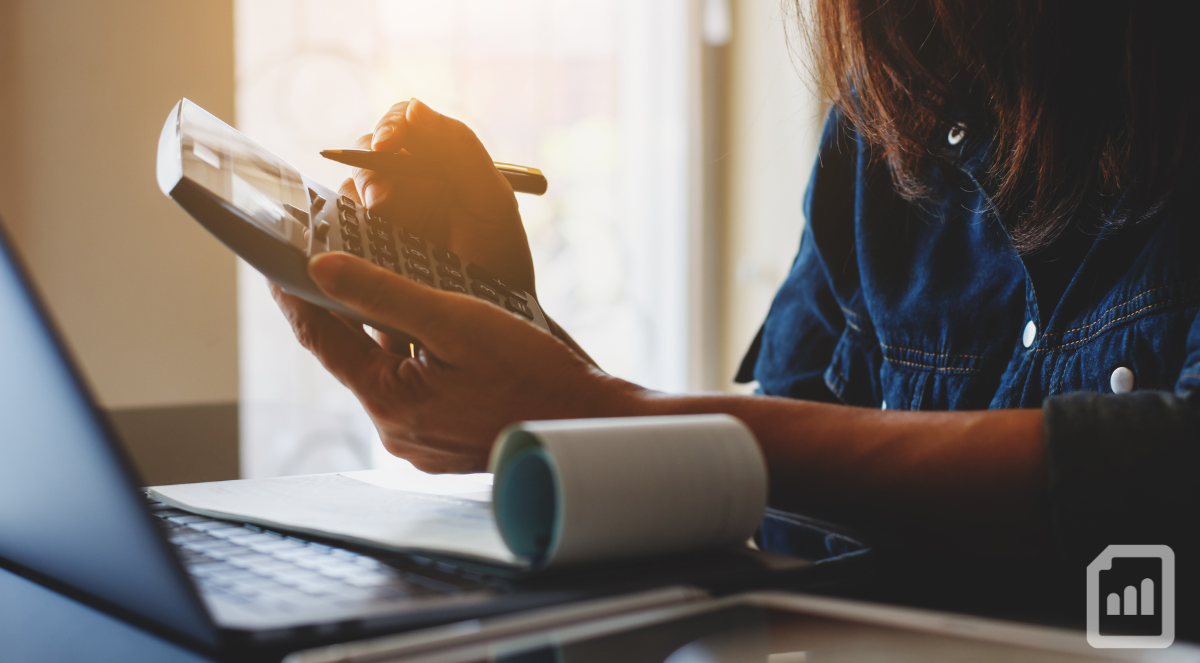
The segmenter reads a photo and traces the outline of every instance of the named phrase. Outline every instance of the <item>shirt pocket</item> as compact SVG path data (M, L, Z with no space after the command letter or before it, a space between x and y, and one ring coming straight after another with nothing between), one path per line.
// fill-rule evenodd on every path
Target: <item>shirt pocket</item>
M1050 349L1043 369L1046 373L1047 397L1083 390L1104 393L1114 393L1114 385L1121 389L1128 385L1128 372L1120 379L1113 378L1122 368L1132 373L1132 389L1174 391L1187 357L1187 341L1190 329L1197 314L1196 306L1144 315L1128 323L1095 333L1079 342Z

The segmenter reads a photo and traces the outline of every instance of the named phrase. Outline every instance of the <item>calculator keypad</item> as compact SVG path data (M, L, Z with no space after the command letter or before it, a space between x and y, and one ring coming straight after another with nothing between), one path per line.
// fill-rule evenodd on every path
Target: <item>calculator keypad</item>
M429 282L432 282L432 271L425 265L409 261L407 264L407 268L414 277L418 276Z
M494 303L498 303L500 299L499 294L487 284L480 281L477 281L472 284L472 290L475 295L493 302Z
M338 234L341 240L342 249L360 257L364 255L361 231L358 223L357 208L353 201L345 196L340 196L337 200L339 228Z
M392 224L376 213L361 208L346 195L330 199L336 201L336 210L322 214L328 236L320 239L327 242L329 250L342 250L370 260L378 265L396 272L429 287L462 294L473 295L532 321L537 321L536 309L527 300L528 295L493 276L478 266L464 261L454 253L432 245L406 229ZM332 225L338 225L335 232Z
M460 283L466 282L461 271L445 263L442 263L437 266L437 271L440 277Z

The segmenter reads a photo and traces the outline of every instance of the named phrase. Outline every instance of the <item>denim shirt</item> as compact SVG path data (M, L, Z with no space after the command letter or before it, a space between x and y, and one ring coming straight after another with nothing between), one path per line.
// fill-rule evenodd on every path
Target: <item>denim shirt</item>
M933 148L938 162L928 179L932 195L920 202L908 202L895 191L887 166L871 156L871 146L835 110L827 122L804 204L807 221L796 260L738 374L741 381L757 380L763 394L900 410L955 410L1043 407L1049 480L1044 495L1046 521L1062 554L1092 555L1109 543L1161 543L1179 534L1178 516L1195 514L1200 503L1194 475L1200 468L1196 388L1200 377L1200 219L1181 205L1135 225L1086 237L1082 261L1066 267L1074 274L1053 309L1039 309L1036 286L981 183L989 148L987 138L967 131L964 139ZM780 529L786 518L764 523L763 540L783 552L799 536ZM1125 392L1131 371L1134 389Z

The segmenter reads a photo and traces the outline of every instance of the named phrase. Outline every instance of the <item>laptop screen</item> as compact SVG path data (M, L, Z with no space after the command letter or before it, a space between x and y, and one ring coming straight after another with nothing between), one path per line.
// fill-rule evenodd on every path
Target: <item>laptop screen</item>
M198 600L145 509L132 472L52 328L17 261L11 243L0 224L0 558L74 588L206 643L215 643L214 632Z

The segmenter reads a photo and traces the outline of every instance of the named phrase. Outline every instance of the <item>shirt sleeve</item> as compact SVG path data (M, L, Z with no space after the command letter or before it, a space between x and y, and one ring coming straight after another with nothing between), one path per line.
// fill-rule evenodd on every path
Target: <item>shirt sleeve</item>
M1043 406L1048 470L1047 501L1050 524L1060 553L1066 557L1091 559L1110 544L1167 544L1177 551L1196 550L1200 537L1194 524L1200 502L1200 414L1200 317L1189 332L1187 358L1174 392L1146 391L1117 394L1078 392L1048 399Z
M758 381L760 392L770 395L837 403L838 397L826 383L825 374L846 323L835 289L853 291L857 286L857 272L846 275L845 282L835 284L824 257L829 251L840 256L853 255L854 233L854 206L858 156L854 135L834 109L827 119L803 205L806 220L797 256L786 279L774 298L766 320L746 355L735 379L740 382Z

